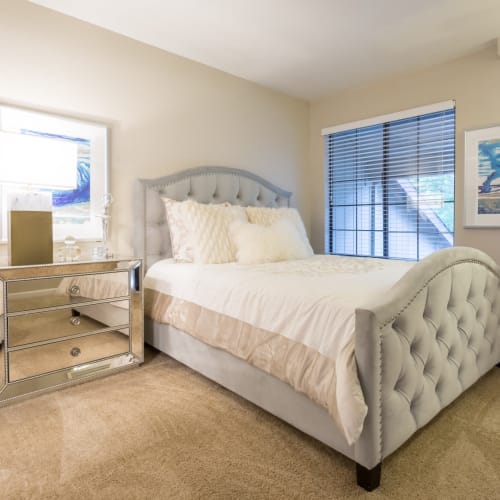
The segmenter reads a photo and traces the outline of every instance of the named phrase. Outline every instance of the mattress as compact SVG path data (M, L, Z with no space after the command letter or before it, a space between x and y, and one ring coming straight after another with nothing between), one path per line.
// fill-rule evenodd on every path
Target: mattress
M144 280L146 314L156 321L169 324L215 347L221 348L284 381L327 409L350 445L360 436L367 410L357 374L354 351L355 310L382 295L407 272L413 262L366 258L317 255L307 259L255 265L229 264L194 264L176 263L171 259L160 260L149 269Z

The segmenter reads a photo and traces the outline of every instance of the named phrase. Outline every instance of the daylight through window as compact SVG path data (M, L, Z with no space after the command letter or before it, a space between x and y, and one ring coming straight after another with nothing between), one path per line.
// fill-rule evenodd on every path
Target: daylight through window
M324 130L326 153L326 219L325 245L326 253L420 260L435 250L453 246L454 222L455 119L455 112L453 102L434 105L431 112L426 112L426 108L382 117L383 121L373 120Z

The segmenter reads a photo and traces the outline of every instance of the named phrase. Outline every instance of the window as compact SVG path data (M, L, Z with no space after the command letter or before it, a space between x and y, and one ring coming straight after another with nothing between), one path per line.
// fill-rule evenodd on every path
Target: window
M324 130L326 154L326 214L325 253L419 260L438 249L453 246L454 218L455 115L453 101L426 107Z
M108 153L107 149L108 131L106 126L25 109L0 105L0 241L7 241L7 203L10 193L27 190L50 192L52 196L53 230L54 240L61 240L70 235L78 239L95 241L103 239L103 226L102 222L103 204L108 188Z

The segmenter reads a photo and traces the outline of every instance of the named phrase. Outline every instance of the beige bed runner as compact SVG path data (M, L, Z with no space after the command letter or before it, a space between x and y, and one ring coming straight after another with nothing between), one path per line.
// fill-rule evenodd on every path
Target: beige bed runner
M289 384L296 390L303 393L312 400L327 409L338 426L342 429L336 401L336 382L335 364L331 359L308 347L277 334L253 326L240 320L209 310L187 301L166 295L150 289L145 289L145 314L158 322L171 325L214 347L222 349ZM366 413L358 415L360 430ZM363 399L360 387L358 397Z

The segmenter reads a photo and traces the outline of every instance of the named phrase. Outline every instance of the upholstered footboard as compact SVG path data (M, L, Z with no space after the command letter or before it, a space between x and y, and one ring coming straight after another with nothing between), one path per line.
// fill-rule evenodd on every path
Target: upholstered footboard
M500 362L500 319L499 268L493 260L478 250L457 247L438 252L418 263L393 288L388 296L381 302L356 311L356 356L360 380L369 409L363 432L355 450L355 458L358 464L358 482L367 489L375 489L380 479L380 465L382 461L483 375Z

